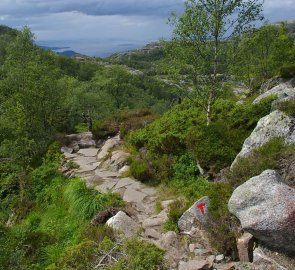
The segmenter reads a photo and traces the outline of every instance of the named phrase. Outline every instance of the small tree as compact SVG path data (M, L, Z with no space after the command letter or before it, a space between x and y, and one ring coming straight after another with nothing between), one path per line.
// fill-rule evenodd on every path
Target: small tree
M195 101L206 110L207 116L207 125L211 123L212 107L219 93L222 89L222 79L227 70L228 60L227 50L228 40L235 36L239 35L244 31L253 27L253 22L257 20L262 20L262 1L252 0L187 0L185 3L185 12L178 18L174 13L170 19L171 24L175 27L173 33L172 40L167 47L168 56L170 65L174 63L178 66L178 75L180 70L188 75L193 84L193 91L196 95Z

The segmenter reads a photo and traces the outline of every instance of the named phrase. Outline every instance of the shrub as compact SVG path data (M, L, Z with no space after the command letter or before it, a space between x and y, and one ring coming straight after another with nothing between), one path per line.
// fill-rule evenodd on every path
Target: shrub
M295 117L295 97L293 97L293 98L287 101L281 102L278 104L278 109L282 111L291 117Z
M295 77L295 64L291 64L293 65L288 65L281 67L280 71L280 75L282 78L289 79Z
M174 231L179 232L178 223L179 218L181 217L183 213L187 210L188 206L189 206L187 202L178 199L169 205L169 209L168 220L164 223L163 228L167 231Z
M59 259L58 262L56 262L47 267L46 270L73 270L82 269L89 270L93 269L93 265L96 257L97 245L95 242L89 240L85 240L80 243L76 245L68 247Z
M145 161L136 159L133 159L130 165L130 174L140 181L146 182L152 180L153 176L150 170L148 165Z
M100 261L102 257L109 253L116 258L117 262L107 264L104 268L106 270L130 270L128 269L145 270L147 269L152 270L166 270L168 269L166 261L164 258L165 251L159 248L153 244L142 241L136 240L129 240L123 243L118 243L114 242L107 238L105 238L103 242L99 245L98 252L99 255L97 260Z
M75 128L75 132L80 133L87 132L88 130L89 132L87 123L80 123L76 125Z
M173 165L173 177L178 178L178 179L185 178L185 179L190 178L196 176L199 172L197 165L189 153L185 153L177 157L177 158Z
M275 169L275 170L280 168L280 161L285 157L294 154L295 149L295 145L285 145L283 138L274 138L259 148L254 150L249 157L241 159L234 165L233 170L229 173L228 178L232 186L236 187L248 180L252 177L256 176L260 174L267 169Z
M238 258L237 257L236 239L238 235L238 224L237 219L230 214L228 210L228 202L231 196L233 189L231 185L227 183L212 183L208 190L207 195L210 199L209 212L210 217L208 227L209 233L211 240L212 246L224 254L230 256L234 259Z
M147 110L132 110L130 111L122 111L114 114L110 116L98 121L94 124L93 133L96 139L104 139L110 136L115 136L120 131L121 138L124 138L130 131L145 127L149 123L153 121L156 117L151 111Z
M215 172L229 165L234 159L237 153L237 151L232 144L229 137L227 135L228 133L224 131L227 129L226 126L222 126L214 124L210 124L212 125L192 128L186 139L187 143L187 147L190 151L191 155L194 157L195 161L200 163L201 167L211 172Z

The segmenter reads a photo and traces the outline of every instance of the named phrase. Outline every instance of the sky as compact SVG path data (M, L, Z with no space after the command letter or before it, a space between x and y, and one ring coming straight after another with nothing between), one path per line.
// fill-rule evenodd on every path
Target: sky
M159 40L161 38L169 38L171 34L171 28L167 23L167 19L172 11L176 11L179 15L183 12L184 4L184 0L0 0L0 23L15 28L20 29L26 25L30 27L36 38L36 42L41 45L59 47L67 47L80 53L92 56L99 56L104 57L116 52L128 50L141 47L150 42ZM282 20L295 20L295 0L264 0L264 12L265 18L272 22Z

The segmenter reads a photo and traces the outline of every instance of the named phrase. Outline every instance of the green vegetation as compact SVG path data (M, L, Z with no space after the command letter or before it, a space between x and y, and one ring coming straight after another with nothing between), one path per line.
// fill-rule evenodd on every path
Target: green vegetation
M138 148L144 147L148 150L146 155L142 160L154 165L154 175L159 181L163 181L163 173L167 176L181 174L185 178L183 174L192 175L196 175L198 163L207 171L213 174L225 167L230 165L239 151L244 141L253 129L260 118L266 115L270 112L270 106L274 98L270 97L255 105L249 104L237 105L234 101L221 99L216 101L214 108L215 112L211 126L206 126L206 116L201 109L191 105L189 102L174 107L160 118L141 130L131 132L128 137L128 142Z
M266 169L281 170L282 162L288 163L294 153L294 145L286 145L282 138L273 139L246 158L239 160L231 172L226 171L260 118L268 114L275 97L269 97L256 104L251 104L261 84L276 74L286 79L294 78L294 34L288 24L264 25L258 29L244 28L252 21L260 18L260 1L212 1L206 6L197 4L204 1L186 0L184 15L174 18L173 24L175 28L172 41L149 45L142 50L115 55L106 60L92 58L82 59L67 58L39 48L34 44L34 36L28 28L18 31L0 25L0 247L0 269L45 269L49 270L93 269L111 250L117 261L104 268L109 270L146 269L168 270L164 257L164 251L155 246L135 239L121 242L116 241L110 228L103 226L90 225L94 215L111 207L123 207L122 199L112 193L102 194L87 188L85 183L79 179L67 179L57 171L62 159L59 150L65 133L92 131L96 140L102 140L118 134L125 140L125 146L131 153L129 174L148 184L161 186L168 193L176 195L179 199L170 206L169 219L164 226L166 230L178 230L177 221L184 211L199 198L209 195L211 202L209 210L210 220L208 230L212 239L212 244L218 251L236 258L235 242L237 222L228 212L227 204L234 188ZM243 98L245 103L239 104L233 88L243 82L251 91ZM293 99L275 105L290 116L295 116L295 105ZM233 35L228 36L228 25ZM221 177L223 182L213 182Z
M264 24L261 28L249 31L242 36L242 39L232 42L235 44L234 48L235 52L234 51L235 58L231 67L232 72L238 79L242 81L251 89L256 89L267 79L271 78L272 76L280 74L284 78L291 78L294 74L294 54L295 50L294 43L294 37L288 33L287 27L285 23L277 25Z
M23 195L22 203L26 203L26 209L16 208L15 217L18 221L17 225L10 227L5 227L5 219L1 219L0 230L0 240L1 248L0 261L1 269L44 269L49 265L57 261L71 250L73 252L78 250L88 241L101 241L105 235L112 236L112 234L109 230L98 227L89 228L89 220L98 212L111 206L122 207L122 200L113 194L101 194L87 188L85 183L78 179L67 180L62 176L57 173L58 162L50 162L47 158L43 164L30 174L28 181L31 185L25 190L29 193ZM1 213L13 203L17 198L11 199L12 194L9 195L9 189L4 190L2 185L1 195L3 200L1 204ZM20 212L21 210L27 213Z
M269 169L279 170L281 168L283 160L288 160L292 155L294 153L295 147L294 145L285 145L283 138L274 138L265 144L261 147L253 151L253 152L249 157L241 159L235 165L232 171L228 176L229 179L232 186L236 187L246 181L250 178L255 176L261 174L264 170Z
M262 20L262 1L249 1L245 0L239 1L215 1L185 0L185 12L179 17L173 14L170 21L174 28L172 42L168 42L166 48L169 58L168 65L168 69L172 70L173 75L177 74L181 75L186 65L187 74L192 81L193 89L196 98L196 102L206 113L207 121L207 125L211 124L212 112L212 107L220 94L223 90L223 79L228 72L227 67L230 61L228 45L230 45L229 38L238 37L247 29L249 29L254 21Z
M291 117L295 117L295 98L292 98L292 99L285 101L281 102L277 105L278 109L282 111Z

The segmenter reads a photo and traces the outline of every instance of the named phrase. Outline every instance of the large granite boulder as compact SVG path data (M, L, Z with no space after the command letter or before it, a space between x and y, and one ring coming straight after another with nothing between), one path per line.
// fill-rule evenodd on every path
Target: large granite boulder
M252 178L237 188L233 193L229 201L229 211L233 214L240 220L242 228L246 231L250 233L256 238L266 245L273 248L279 249L291 254L295 254L295 189L292 188L285 184L279 174L273 170L266 170L258 176Z
M260 119L256 127L251 134L245 141L243 145L242 149L235 159L231 166L231 170L239 159L249 156L252 151L260 147L272 139L276 137L281 137L285 139L285 143L295 143L295 119L288 116L284 113L278 110L276 110L268 115Z
M261 100L267 97L271 96L275 96L277 97L277 101L285 101L295 97L295 89L293 83L289 81L289 82L280 83L280 84L265 92L257 97L253 102L253 104L259 103Z
M178 226L181 231L185 231L187 232L191 230L194 225L197 221L201 223L202 224L206 224L208 220L208 210L209 204L210 202L209 197L205 196L196 202L182 215L178 221Z

